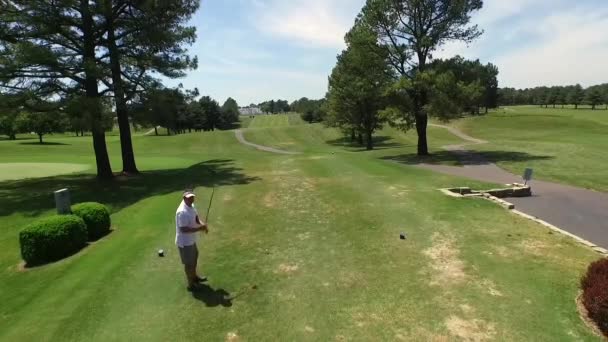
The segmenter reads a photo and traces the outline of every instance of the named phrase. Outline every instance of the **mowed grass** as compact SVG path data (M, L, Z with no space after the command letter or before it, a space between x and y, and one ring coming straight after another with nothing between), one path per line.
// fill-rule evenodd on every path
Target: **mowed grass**
M488 140L488 144L477 145L470 148L483 152L488 158L513 173L522 174L526 167L534 168L535 178L558 182L608 192L608 179L607 175L608 161L605 157L608 146L608 111L602 110L547 109L533 106L518 106L504 108L485 116L464 119L454 123L472 137Z
M246 127L253 128L257 128L280 127L285 127L291 125L296 125L303 124L304 122L297 113L292 113L288 114L284 114L262 115L255 115L252 120Z
M255 143L290 141L303 154L291 156L269 154L238 144L232 132L209 132L167 137L135 137L134 142L140 165L147 171L140 177L99 183L89 174L0 182L0 340L172 341L191 340L454 340L597 340L580 320L575 305L579 277L596 254L567 239L482 200L461 200L445 197L436 188L477 183L435 174L382 158L415 153L414 138L387 129L378 150L370 153L333 141L342 137L334 131L314 124L265 129L245 132ZM20 229L33 220L53 213L52 190L68 186L75 202L96 200L110 205L114 232L70 258L56 263L26 270L21 268L17 237ZM213 185L216 189L208 234L200 243L202 271L210 278L209 289L193 296L185 290L181 267L174 245L174 214L183 188L196 187L199 208L205 208ZM88 138L62 138L50 149L4 141L0 143L0 162L66 160L92 163ZM453 138L432 129L430 137L434 147ZM117 140L108 139L115 168L119 151ZM167 249L167 258L156 257L157 248ZM225 292L237 297L233 301L222 300ZM404 241L398 238L403 230L409 237Z

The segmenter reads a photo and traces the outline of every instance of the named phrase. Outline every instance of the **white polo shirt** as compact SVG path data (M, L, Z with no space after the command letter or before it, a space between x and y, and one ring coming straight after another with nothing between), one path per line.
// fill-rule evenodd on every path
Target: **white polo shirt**
M196 217L198 214L194 206L190 207L186 205L183 199L176 212L176 235L175 242L178 247L183 247L192 245L196 243L198 239L199 232L191 233L182 233L180 227L194 227L197 225L196 221Z

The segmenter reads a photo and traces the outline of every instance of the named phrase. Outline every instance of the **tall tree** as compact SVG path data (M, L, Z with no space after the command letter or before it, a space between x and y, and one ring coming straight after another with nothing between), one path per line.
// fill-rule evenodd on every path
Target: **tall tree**
M54 1L34 0L15 0L7 2L3 0L0 12L0 31L3 31L3 40L12 42L3 49L10 49L11 60L4 58L0 64L0 87L17 91L26 90L36 92L39 97L46 98L69 96L75 93L84 93L87 107L91 112L91 127L98 177L104 179L113 178L108 154L102 120L101 94L99 90L99 82L104 76L103 71L100 67L98 57L99 39L104 30L94 15L94 7L89 0Z
M221 109L221 125L225 128L229 128L237 122L239 121L239 107L237 102L233 98L228 98L222 106Z
M108 62L112 81L109 89L113 90L120 134L123 169L124 173L138 173L131 138L127 101L128 97L126 84L136 88L144 83L146 72L154 71L169 77L181 77L180 70L196 66L196 60L190 60L181 45L192 43L195 38L195 29L183 25L199 7L199 0L134 1L130 0L97 0L101 5L105 22L106 36L104 44L107 49Z
M47 134L64 132L66 128L65 120L59 112L55 111L48 112L23 112L18 115L16 119L16 123L20 132L33 132L38 136L40 144L43 144L43 136Z
M413 80L417 74L425 72L431 53L448 41L460 41L469 42L479 37L482 33L476 25L470 26L469 24L472 13L482 8L483 0L367 0L363 12L365 19L375 30L379 36L381 42L386 48L389 53L389 62L401 76ZM427 131L428 114L425 108L429 101L429 95L422 88L411 94L413 105L410 113L404 113L405 116L410 116L409 120L414 121L418 135L418 155L428 155Z
M327 123L339 127L344 131L350 130L364 135L367 150L373 150L373 134L376 129L381 128L384 119L379 113L385 106L385 93L390 84L395 80L393 70L387 65L385 50L380 48L377 44L377 36L375 32L359 20L346 36L347 49L338 56L337 64L330 77L327 97L329 111Z
M603 103L604 99L599 87L595 86L596 87L591 87L587 89L586 94L585 100L592 108L592 110L595 110L597 106Z

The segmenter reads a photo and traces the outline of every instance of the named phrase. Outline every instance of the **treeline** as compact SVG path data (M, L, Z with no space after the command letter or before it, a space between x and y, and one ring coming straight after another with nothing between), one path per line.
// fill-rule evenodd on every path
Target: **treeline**
M154 127L156 136L158 133L158 126L166 128L168 134L177 134L194 131L212 131L216 129L233 129L239 120L239 108L237 102L229 97L222 106L215 100L208 96L203 96L198 99L199 93L197 89L190 91L182 91L180 87L172 89L168 88L159 88L144 93L137 97L131 105L130 110L133 116L133 123L148 127Z
M599 106L603 104L608 105L608 83L591 86L585 89L579 84L566 86L540 87L522 89L508 88L499 88L499 103L501 106L520 105L538 105L546 108L550 106L554 108L558 106L573 105L577 110L580 105L585 105L589 106L594 110Z
M90 131L91 113L86 107L86 103L82 102L82 98L73 98L65 103L48 102L44 104L39 102L32 104L29 100L0 95L0 134L5 135L11 140L16 139L16 135L22 133L33 133L37 135L42 145L45 134L72 132L77 136L83 136ZM100 128L105 132L112 131L114 124L115 113L112 112L110 101L100 101Z

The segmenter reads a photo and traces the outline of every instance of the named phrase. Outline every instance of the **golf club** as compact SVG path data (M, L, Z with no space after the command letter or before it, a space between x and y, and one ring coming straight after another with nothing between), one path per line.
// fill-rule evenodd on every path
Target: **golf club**
M215 185L212 189L212 193L211 194L209 203L206 214L204 223L205 222L206 224L208 221L210 210L212 203L214 195L215 189Z

